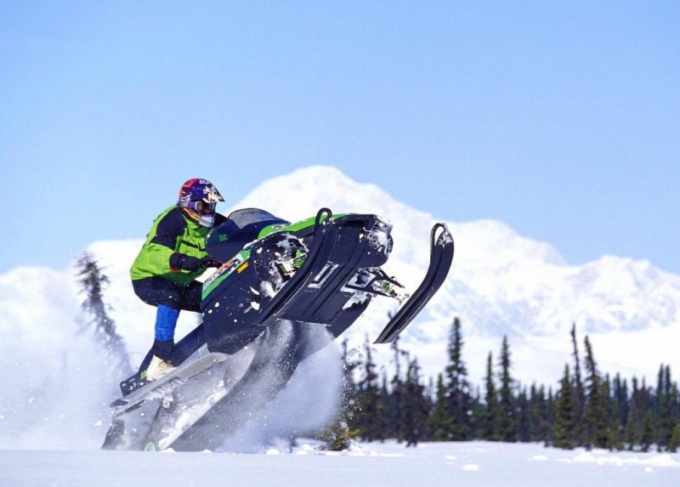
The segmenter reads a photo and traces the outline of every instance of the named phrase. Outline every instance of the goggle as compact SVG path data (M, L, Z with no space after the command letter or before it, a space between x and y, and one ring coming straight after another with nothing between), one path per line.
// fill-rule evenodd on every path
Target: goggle
M188 204L188 207L193 210L200 215L210 215L215 213L216 206L216 202L210 202L203 200L193 201Z

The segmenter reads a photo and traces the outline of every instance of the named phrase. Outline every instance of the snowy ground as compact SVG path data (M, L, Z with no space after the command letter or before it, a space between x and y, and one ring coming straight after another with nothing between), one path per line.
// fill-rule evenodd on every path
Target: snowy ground
M71 487L146 486L297 486L410 486L482 486L486 487L569 486L587 487L628 486L676 486L680 480L680 454L587 452L582 450L566 451L546 448L533 444L505 444L478 442L460 443L424 443L413 449L392 442L384 443L358 444L350 452L336 453L318 451L312 442L301 441L295 448L271 448L255 453L142 453L136 452L0 450L0 486L66 486Z
M349 451L338 453L320 451L314 442L300 440L294 448L274 438L288 436L291 431L309 431L324 423L333 412L341 378L339 349L329 346L302 364L288 385L267 408L253 415L249 422L217 452L192 453L164 452L119 452L99 450L110 420L104 376L93 373L102 369L84 366L96 363L96 355L83 339L74 341L72 354L64 355L63 365L38 388L27 388L20 379L30 378L28 369L19 369L1 402L4 406L0 413L0 487L62 486L67 487L202 486L239 487L243 486L284 487L364 486L409 487L464 486L503 487L573 487L668 487L680 485L680 454L587 452L549 449L537 444L508 444L477 442L455 443L424 443L413 449L393 442L357 444ZM81 365L73 368L69 359L76 356Z
M351 450L339 453L321 451L312 440L300 440L293 447L275 439L289 436L291 431L312 430L325 422L332 413L340 384L339 349L328 347L302 364L288 385L267 408L257 413L217 452L190 453L168 452L120 452L99 450L111 415L100 397L104 386L89 383L98 376L91 374L71 374L66 366L54 377L61 393L52 395L52 401L45 401L43 396L16 396L15 407L0 411L0 487L62 486L67 487L145 487L202 486L239 487L243 486L282 487L368 486L405 487L467 486L500 487L573 487L668 487L680 485L680 454L638 453L548 449L539 444L508 444L477 442L453 443L424 443L413 449L394 443L357 443ZM77 356L86 363L83 348Z

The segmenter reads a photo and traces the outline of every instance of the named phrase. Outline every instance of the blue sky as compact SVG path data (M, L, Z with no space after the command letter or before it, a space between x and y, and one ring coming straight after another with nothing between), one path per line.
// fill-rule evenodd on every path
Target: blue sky
M524 236L550 242L573 265L609 254L648 260L666 271L680 272L680 2L674 1L248 1L92 1L34 2L7 0L0 3L0 178L5 212L0 257L0 274L20 265L46 265L62 269L94 240L143 238L153 217L174 199L180 183L196 175L212 179L232 204L267 179L313 164L335 165L356 181L376 183L398 200L443 219L460 222L489 218L504 221Z

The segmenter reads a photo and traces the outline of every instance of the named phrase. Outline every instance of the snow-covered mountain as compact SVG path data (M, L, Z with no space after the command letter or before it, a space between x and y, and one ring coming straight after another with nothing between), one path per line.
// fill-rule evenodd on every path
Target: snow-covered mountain
M447 339L453 317L461 318L465 343L463 353L473 383L481 384L488 352L498 355L503 335L509 336L514 376L526 384L534 382L555 386L566 362L571 361L570 329L575 322L581 338L589 334L601 371L646 377L652 383L661 362L678 368L677 345L680 341L680 276L665 273L646 262L608 256L581 266L568 265L551 245L522 237L502 222L485 220L465 223L447 222L456 242L456 256L447 282L413 325L403 335L402 345L418 358L426 378L440 372L445 364ZM0 380L13 394L4 394L0 403L0 426L23 431L33 425L15 419L9 426L7 412L26 408L43 412L45 398L66 388L79 394L107 383L107 388L96 401L103 423L107 423L106 399L119 379L101 375L98 351L78 314L80 301L74 269L18 268L0 277ZM407 207L374 185L355 182L333 167L314 166L268 180L231 208L259 207L292 221L312 216L322 206L337 212L379 213L393 222L394 251L385 269L413 290L422 277L429 258L429 230L440 217ZM111 282L104 297L112 307L111 313L132 354L133 363L139 362L151 343L154 309L138 301L129 282L128 269L142 242L142 238L128 241L99 241L87 249L96 256ZM347 332L352 345L360 349L366 338L374 339L384 324L392 302L385 300L370 307L368 314ZM74 417L74 426L83 421L68 401L58 408L51 407L44 417ZM183 312L177 334L183 334L195 325L198 317ZM377 346L385 361L392 356L387 346ZM102 425L79 424L84 430Z
M580 266L569 265L551 245L522 237L502 222L485 220L465 223L446 222L456 240L456 255L451 273L443 288L405 335L403 342L417 354L428 373L436 371L444 359L447 337L453 317L458 316L462 321L465 342L464 356L474 381L481 380L485 359L490 350L497 356L502 335L508 335L517 377L526 382L555 383L571 353L570 330L575 323L582 341L584 334L589 335L603 371L620 372L626 375L646 375L651 379L662 362L671 364L678 359L672 345L680 339L680 276L663 272L647 262L609 256ZM262 184L237 205L262 207L292 220L314 214L319 207L328 207L336 211L375 212L392 220L395 246L387 268L411 287L416 286L428 261L429 228L440 217L410 208L396 201L376 185L356 183L334 168L320 166L302 169ZM377 320L375 326L355 327L354 333L378 332Z

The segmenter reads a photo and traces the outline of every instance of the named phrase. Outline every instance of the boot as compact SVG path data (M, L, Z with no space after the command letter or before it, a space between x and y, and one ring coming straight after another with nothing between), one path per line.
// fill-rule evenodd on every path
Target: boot
M146 370L146 380L149 381L157 380L164 376L175 368L172 364L159 358L158 356L154 355L151 360L147 369Z

